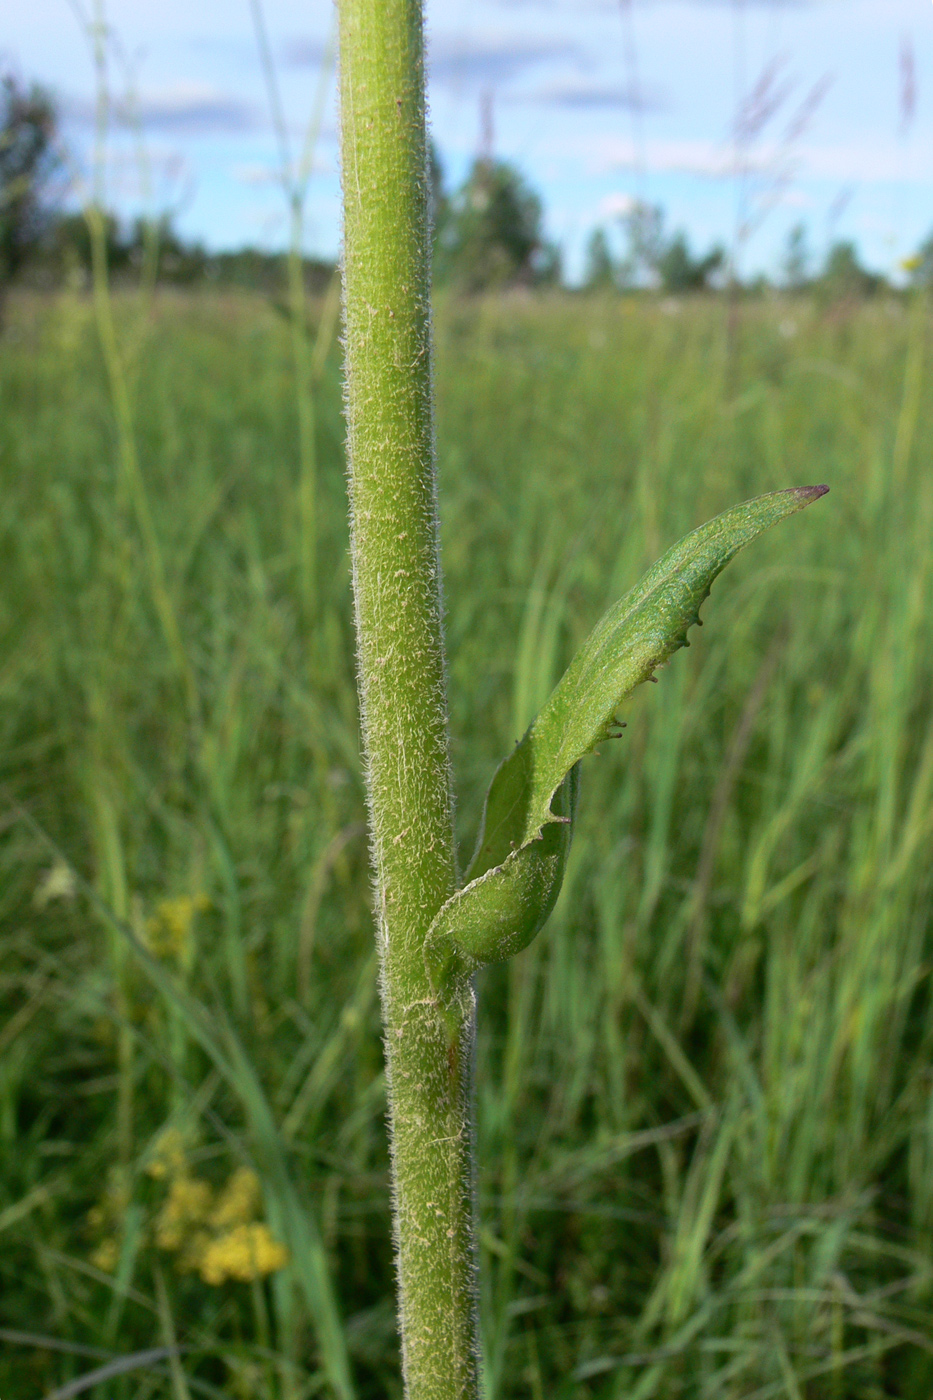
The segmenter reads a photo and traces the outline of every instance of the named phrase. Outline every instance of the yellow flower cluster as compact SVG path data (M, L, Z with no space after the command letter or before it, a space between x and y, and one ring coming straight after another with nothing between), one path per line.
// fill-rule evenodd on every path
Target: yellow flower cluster
M228 1280L249 1281L267 1276L287 1266L290 1257L286 1246L277 1240L261 1217L261 1185L255 1172L243 1166L233 1171L219 1191L190 1171L182 1133L175 1127L164 1130L155 1145L145 1171L152 1179L167 1183L167 1194L147 1236L160 1249L173 1254L180 1272L197 1272L208 1285L219 1286ZM98 1234L105 1232L91 1255L91 1262L99 1269L113 1273L119 1260L118 1235L130 1200L127 1188L111 1173L106 1193L88 1214L88 1225Z
M146 1167L146 1174L169 1188L148 1236L157 1248L175 1255L175 1265L181 1273L196 1273L215 1288L229 1280L246 1282L275 1273L289 1263L289 1251L262 1220L262 1191L257 1174L245 1165L233 1171L219 1191L190 1169L183 1136L172 1126L159 1137ZM88 1213L87 1223L101 1238L91 1255L91 1263L112 1275L119 1260L119 1235L129 1202L129 1191L113 1172L103 1197Z
M261 1190L259 1180L255 1172L248 1168L239 1168L232 1174L221 1193L211 1214L210 1224L216 1229L227 1229L255 1219L259 1213L261 1201Z
M165 899L157 904L154 914L146 921L145 930L146 943L152 953L157 957L184 962L191 946L191 933L196 915L210 908L210 900L204 893L193 896L184 895Z
M206 1283L216 1286L229 1279L248 1281L280 1270L289 1262L289 1255L286 1247L276 1240L265 1223L255 1222L237 1226L205 1246L198 1266L201 1276Z
M155 1222L154 1240L160 1249L179 1253L189 1268L197 1268L198 1241L203 1232L201 1228L210 1215L212 1192L209 1183L195 1177L179 1176L171 1182L168 1197Z
M176 1255L179 1270L199 1272L205 1282L217 1287L229 1279L245 1281L263 1277L286 1266L290 1258L287 1248L273 1236L267 1224L258 1219L261 1207L261 1187L256 1173L248 1168L237 1168L217 1194L206 1181L191 1174L186 1163L183 1140L177 1130L170 1129L161 1137L147 1171L152 1177L169 1180L169 1192L153 1226L156 1246Z

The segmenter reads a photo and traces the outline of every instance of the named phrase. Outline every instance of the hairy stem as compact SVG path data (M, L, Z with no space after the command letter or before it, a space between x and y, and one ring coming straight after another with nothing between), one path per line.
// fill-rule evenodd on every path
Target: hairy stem
M442 1017L428 981L423 948L426 930L456 884L438 552L434 452L422 15L420 0L340 0L340 45L347 405L354 578L361 696L376 883L390 1110L405 1393L414 1400L444 1400L478 1395L470 1115L473 1032L473 1005Z

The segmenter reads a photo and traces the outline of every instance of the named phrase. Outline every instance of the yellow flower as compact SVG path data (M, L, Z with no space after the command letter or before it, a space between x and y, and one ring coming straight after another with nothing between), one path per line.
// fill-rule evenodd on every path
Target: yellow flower
M162 1132L157 1140L153 1150L152 1158L146 1167L147 1174L155 1179L162 1179L168 1176L173 1177L183 1175L185 1171L186 1159L183 1135L177 1127L169 1127Z
M259 1210L261 1190L258 1176L251 1168L238 1168L229 1179L221 1194L211 1215L210 1223L215 1229L222 1230L249 1222L255 1218Z
M118 1262L119 1254L117 1242L113 1237L108 1237L102 1240L90 1256L90 1262L97 1268L104 1272L111 1273L115 1271Z
M272 1234L264 1222L239 1225L208 1243L201 1254L199 1269L202 1279L210 1285L218 1286L228 1279L248 1281L268 1275L286 1266L290 1257L288 1251Z
M172 1181L168 1197L157 1218L155 1228L155 1240L160 1249L172 1251L180 1250L190 1245L194 1227L204 1224L210 1216L212 1201L212 1192L209 1183L194 1177L179 1176Z
M167 1178L168 1192L154 1225L153 1238L158 1248L176 1253L175 1267L181 1272L199 1271L205 1282L217 1287L229 1279L247 1281L263 1277L284 1267L290 1261L287 1249L274 1237L266 1224L257 1219L261 1205L261 1184L254 1170L244 1167L236 1169L216 1195L208 1182L188 1172L182 1134L171 1127L160 1136L147 1171L155 1178Z
M145 930L147 946L155 956L183 961L190 948L191 932L196 914L210 908L210 902L206 894L200 893L192 897L185 895L162 900L157 904L154 914L146 921Z

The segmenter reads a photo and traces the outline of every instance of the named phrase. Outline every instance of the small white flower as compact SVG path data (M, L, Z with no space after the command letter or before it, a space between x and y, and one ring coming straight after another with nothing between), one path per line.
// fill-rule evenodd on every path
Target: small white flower
M78 892L77 882L73 869L63 861L58 860L43 876L34 893L33 901L36 908L44 908L54 899L73 900Z

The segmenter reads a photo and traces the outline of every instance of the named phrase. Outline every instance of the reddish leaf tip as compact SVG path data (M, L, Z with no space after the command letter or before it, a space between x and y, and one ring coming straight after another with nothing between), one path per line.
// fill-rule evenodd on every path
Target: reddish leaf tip
M808 486L793 489L796 495L809 502L817 499L828 493L830 489L829 485L823 484Z

